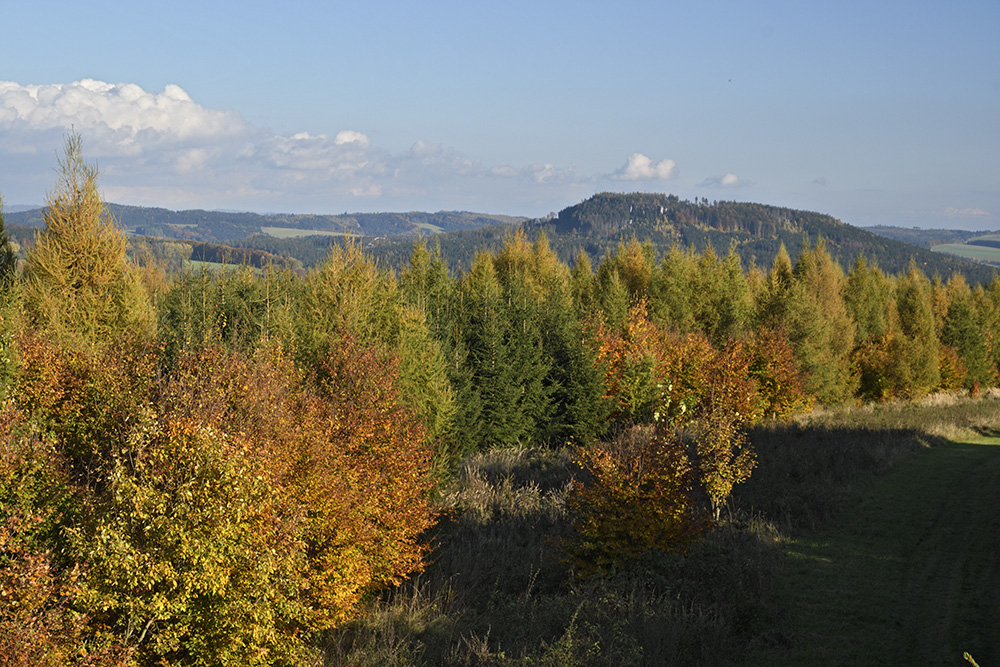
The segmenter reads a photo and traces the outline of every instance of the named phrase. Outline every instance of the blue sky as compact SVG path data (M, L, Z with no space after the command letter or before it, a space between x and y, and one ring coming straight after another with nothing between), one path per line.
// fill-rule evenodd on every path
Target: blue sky
M614 2L270 2L33 2L2 2L4 37L0 54L0 192L8 205L41 203L55 179L56 155L70 126L83 136L85 153L101 167L101 186L108 201L151 206L316 213L456 209L541 217L606 190L667 192L690 199L755 201L829 213L851 224L1000 229L1000 2Z

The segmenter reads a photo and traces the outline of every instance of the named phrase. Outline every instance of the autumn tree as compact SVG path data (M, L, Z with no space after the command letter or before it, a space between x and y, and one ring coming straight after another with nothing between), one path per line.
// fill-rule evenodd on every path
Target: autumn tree
M24 270L24 305L33 326L65 340L72 340L85 344L94 344L110 335L126 331L135 336L149 336L153 330L153 312L141 281L126 257L124 235L107 212L97 186L98 170L84 161L81 138L77 133L67 136L63 157L59 162L59 181L47 197L44 219L47 227L36 235L35 246L28 252Z
M995 372L989 359L989 351L987 338L980 326L981 321L976 305L976 300L970 288L961 275L955 274L947 282L948 303L941 334L941 343L954 349L959 356L967 372L964 381L965 388L978 392L981 387L992 385L995 380Z
M650 297L648 306L650 316L657 324L682 333L695 331L697 326L692 292L696 278L698 260L693 249L683 251L674 245L656 267L651 278Z
M897 278L895 288L895 305L903 348L894 371L899 374L899 382L905 396L915 398L922 396L937 388L941 379L939 364L940 349L936 331L930 280L912 264L908 272Z
M12 475L0 475L3 513L16 500L50 522L50 529L36 530L35 549L58 554L56 582L79 565L78 590L72 594L72 609L84 619L84 643L96 646L121 642L134 664L251 665L306 665L315 657L306 641L311 634L352 618L362 597L419 569L425 548L418 540L435 516L428 504L430 453L421 422L399 401L396 363L348 336L309 373L297 368L280 347L260 347L251 358L218 344L184 351L164 374L158 348L120 341L97 351L61 349L49 341L29 335L21 342L23 366L14 408L31 416L45 437L37 442L52 449L46 466L35 473L62 484L8 486ZM64 489L62 496L37 495L39 488ZM73 511L52 511L63 502Z
M900 362L901 343L892 285L888 278L875 265L869 265L865 257L859 256L847 277L844 286L844 299L847 310L856 326L855 347L853 351L853 361L858 373L860 397L867 400L884 400L897 396L903 395L905 380L901 378L898 369Z
M312 366L339 343L344 333L398 361L401 400L413 408L425 425L429 437L433 440L446 439L452 427L455 409L454 397L448 379L444 352L432 333L433 322L428 322L426 312L420 303L408 303L398 282L389 272L383 270L354 243L334 247L325 262L305 276L295 306L295 350L301 364Z

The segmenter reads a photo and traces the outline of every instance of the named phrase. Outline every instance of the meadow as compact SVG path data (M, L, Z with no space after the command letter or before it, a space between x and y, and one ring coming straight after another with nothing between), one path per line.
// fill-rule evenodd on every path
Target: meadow
M975 261L996 264L1000 263L1000 248L962 244L941 244L932 248L933 252L945 253L954 255Z

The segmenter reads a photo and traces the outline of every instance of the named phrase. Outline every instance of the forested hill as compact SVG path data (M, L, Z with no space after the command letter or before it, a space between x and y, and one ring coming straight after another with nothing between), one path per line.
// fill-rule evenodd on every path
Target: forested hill
M650 193L602 193L562 210L556 217L533 220L509 216L458 211L321 215L290 215L191 210L185 211L107 204L109 210L123 228L135 235L244 247L298 262L308 268L325 258L337 235L361 237L365 247L387 267L400 267L408 262L415 238L433 236L440 244L443 257L453 269L468 268L478 250L497 250L513 227L522 227L531 239L544 229L551 245L563 261L572 262L583 248L595 263L625 240L649 241L660 255L674 246L702 251L709 247L722 256L733 247L745 265L769 266L783 242L794 262L804 244L812 244L822 236L831 255L848 271L860 254L891 275L907 271L911 257L926 275L946 278L958 271L972 284L984 284L993 278L994 268L890 237L845 224L828 215L755 203L680 199L674 195ZM7 224L16 237L19 227L41 227L43 208L5 214Z
M554 228L561 241L629 238L648 239L660 247L672 245L701 249L711 246L718 254L726 253L732 245L746 265L750 261L768 265L783 242L793 259L805 242L812 243L822 236L831 254L847 271L861 253L889 274L905 272L912 257L927 275L939 274L945 279L957 270L974 283L989 282L994 269L961 259L941 256L927 249L889 238L846 224L828 215L755 203L723 201L709 203L706 199L694 202L663 194L621 194L603 193L562 211L554 221Z
M337 215L304 215L194 210L176 211L160 208L130 206L108 203L106 208L126 231L138 235L215 243L232 243L257 235L268 234L282 238L312 235L347 234L367 237L390 236L413 237L424 234L473 229L489 225L504 225L522 222L524 218L459 211L387 213L356 213ZM42 227L44 208L5 214L7 225Z
M755 203L701 200L692 202L667 194L637 193L630 194L602 193L562 210L555 218L522 223L530 238L544 229L552 247L564 261L572 262L581 247L595 263L609 252L614 253L619 243L633 239L650 243L661 254L674 246L702 251L711 246L717 254L726 255L732 246L747 267L752 263L768 268L782 243L794 262L804 244L813 244L820 238L824 239L827 249L846 272L861 254L889 274L905 273L912 258L927 276L939 275L945 279L957 271L974 284L984 284L993 278L995 269L970 261L934 253L929 250L848 225L828 215ZM450 265L468 267L477 250L498 248L509 229L488 227L482 229L439 235L442 253ZM408 245L390 240L375 246L374 251L389 265L399 265L408 255Z

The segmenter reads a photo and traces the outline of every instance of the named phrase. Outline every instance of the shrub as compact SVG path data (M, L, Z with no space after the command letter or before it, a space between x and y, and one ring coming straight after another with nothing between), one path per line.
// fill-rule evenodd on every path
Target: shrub
M142 345L111 344L101 350L69 351L28 335L22 339L23 370L17 394L20 407L38 424L64 474L73 512L51 513L53 526L13 563L40 571L37 559L48 550L61 556L52 573L56 583L79 562L78 587L60 592L45 608L66 604L86 620L81 631L88 642L102 645L122 641L137 664L301 664L312 661L310 634L352 618L364 593L396 582L421 566L424 547L417 539L435 517L427 502L429 454L420 422L397 402L395 363L345 337L345 345L326 355L315 377L299 372L280 348L261 348L249 359L215 346L182 352L171 369L160 368L158 350ZM30 513L46 506L32 496L22 503Z

